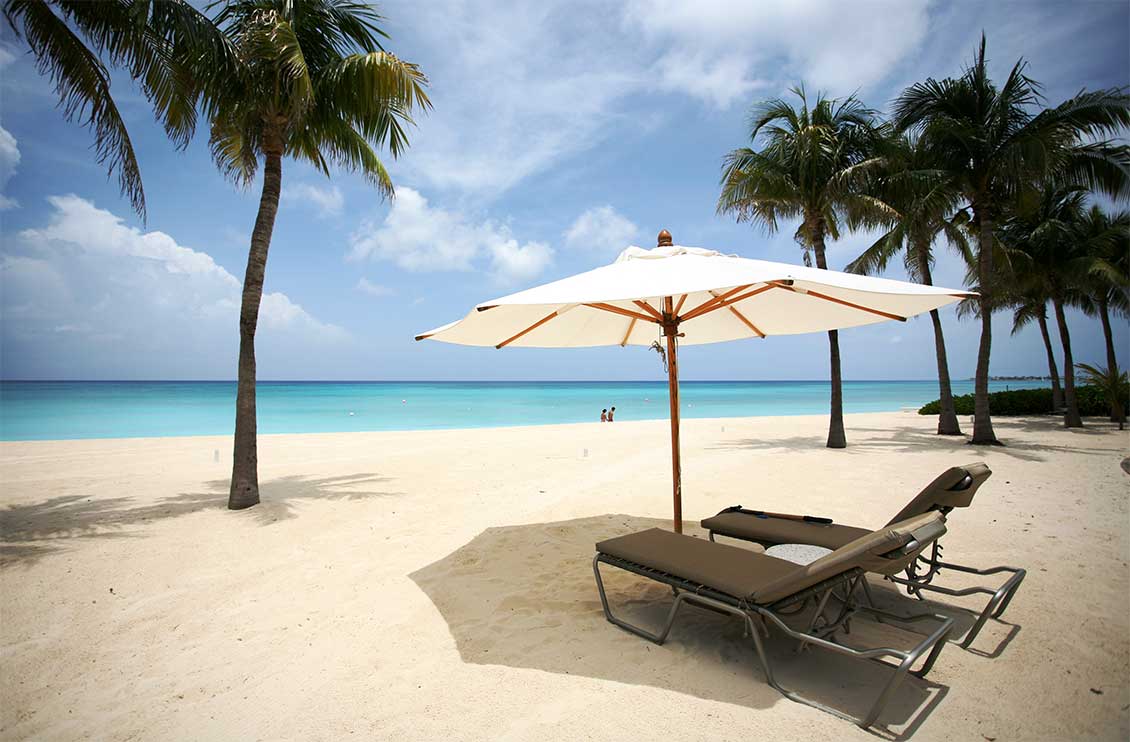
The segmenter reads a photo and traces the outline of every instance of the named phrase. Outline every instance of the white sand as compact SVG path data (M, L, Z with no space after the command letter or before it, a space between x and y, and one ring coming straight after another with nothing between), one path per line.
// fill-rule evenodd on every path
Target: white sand
M470 431L266 436L259 441L263 505L237 514L223 509L230 456L227 438L1 443L0 736L5 739L389 739L871 739L848 722L784 699L765 684L737 621L689 608L665 646L654 646L603 621L591 573L592 544L600 538L661 522L670 514L667 425L664 421ZM731 504L823 515L855 525L880 525L946 466L984 458L995 472L970 509L951 516L945 557L970 564L1019 564L1030 574L1002 622L990 622L971 652L948 646L927 683L908 681L883 719L894 733L919 739L1126 739L1130 732L1130 555L1129 478L1118 466L1130 450L1130 437L1097 420L1081 431L1062 431L1053 420L997 421L1008 448L974 448L931 434L934 420L905 413L848 415L848 450L823 449L824 416L685 421L684 430L685 515L691 523ZM778 635L773 642L784 682L852 713L861 713L861 694L885 678L878 669L812 651L797 656ZM665 611L670 592L627 575L607 580L613 604L638 620L657 620Z

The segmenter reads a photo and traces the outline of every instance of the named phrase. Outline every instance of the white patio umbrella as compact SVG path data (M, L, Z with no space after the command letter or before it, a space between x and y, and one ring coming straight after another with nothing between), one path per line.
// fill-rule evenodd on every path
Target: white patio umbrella
M971 292L738 257L704 249L672 245L671 234L663 230L653 251L630 246L612 264L476 305L464 318L415 337L471 346L563 348L614 345L650 345L661 338L665 339L669 386L674 520L674 531L682 532L680 434L677 346L832 330L907 318L971 296Z

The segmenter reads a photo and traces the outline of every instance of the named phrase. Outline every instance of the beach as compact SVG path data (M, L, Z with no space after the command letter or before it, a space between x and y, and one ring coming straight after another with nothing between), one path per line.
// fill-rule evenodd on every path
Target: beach
M789 701L766 684L739 621L688 608L665 645L652 645L605 622L590 569L595 541L650 526L671 527L669 423L656 420L487 429L266 435L258 440L262 505L238 513L225 510L232 439L219 436L0 442L0 667L0 736L4 739L462 739L735 739L871 739L872 735L832 715ZM852 525L879 527L948 466L983 459L994 472L970 508L952 513L943 556L963 564L1023 566L1029 574L1002 621L990 621L970 651L949 645L926 680L905 682L881 720L893 736L919 740L1124 739L1130 734L1130 479L1119 464L1130 452L1130 435L1099 419L1066 431L1058 418L997 418L993 424L1006 447L975 447L933 434L937 419L904 412L847 414L848 449L826 450L827 415L683 420L683 508L689 533L703 535L697 521L731 505L825 516ZM882 669L837 659L816 648L799 655L776 634L782 682L850 714L863 712L861 691L886 679ZM609 599L629 617L654 624L666 613L671 591L632 576L608 576ZM871 577L884 602L911 610L921 606Z

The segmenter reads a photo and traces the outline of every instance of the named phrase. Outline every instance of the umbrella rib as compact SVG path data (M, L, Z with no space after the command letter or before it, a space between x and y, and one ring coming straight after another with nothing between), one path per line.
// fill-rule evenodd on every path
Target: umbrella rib
M749 320L734 306L728 306L727 308L744 324L760 338L766 338L765 334L755 325Z
M778 283L773 283L772 286L793 292L811 296L827 301L874 314L889 319L905 322L908 318L869 307L810 290L803 290L799 291L794 287Z
M558 316L559 312L555 311L546 316L523 330L500 343L496 345L496 349L500 349L518 339L554 318Z
M674 315L677 317L688 297L688 294L683 294L675 306L674 311Z
M772 283L752 290L738 296L730 298L726 298L713 306L705 307L710 302L705 302L680 319L685 321L691 319L696 318L702 315L740 302L773 288ZM732 296L732 291L725 294L719 295L717 298L721 299L727 296ZM749 286L741 287L742 288L749 288Z
M714 296L696 307L688 311L687 315L679 318L681 320L686 320L691 319L707 311L711 308L715 308L716 304L727 299L735 294L750 288L753 284L736 287L719 295Z
M637 320L636 318L631 318L631 319L626 332L620 344L621 347L625 347L632 332L636 324Z
M656 320L663 321L663 315L651 306L648 302L639 300L633 300L633 303L653 316Z
M657 320L647 315L606 303L595 302L593 303L585 303L584 306L628 317L658 324Z
M760 338L765 338L765 334L747 318L734 306L729 304L725 307L748 328ZM715 296L719 296L713 291L709 292Z

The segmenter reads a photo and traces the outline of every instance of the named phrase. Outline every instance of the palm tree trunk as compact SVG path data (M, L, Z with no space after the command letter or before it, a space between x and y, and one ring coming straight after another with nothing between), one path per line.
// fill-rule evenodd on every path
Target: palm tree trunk
M1098 303L1099 313L1103 328L1106 345L1107 365L1108 373L1115 379L1119 379L1117 358L1113 341L1109 310L1109 303L1106 297L1101 297ZM1120 392L1116 383L1115 395L1111 401L1111 408L1110 421L1120 423L1120 430L1124 421L1124 412L1118 396Z
M937 435L962 435L956 413L948 367L944 336L939 313L936 309L930 311L935 337L940 399L940 412L938 422ZM916 248L920 274L924 285L932 285L928 244L918 243Z
M981 332L975 378L974 409L974 431L970 443L978 445L1001 445L994 434L989 407L989 371L991 347L992 284L993 225L990 217L982 209L978 209L976 215L979 224L978 255L978 275L981 293L980 304Z
M274 147L265 155L264 176L260 203L252 237L243 285L240 319L240 341L232 476L228 505L229 509L238 510L258 504L260 500L257 473L256 365L254 341L265 276L265 268L279 202L281 186L281 147Z
M1082 427L1082 421L1079 413L1075 394L1074 377L1074 366L1069 332L1066 321L1062 301L1059 297L1053 295L1052 299L1064 353L1064 390L1065 404L1064 423L1067 428Z
M1060 383L1060 379L1057 368L1050 336L1047 325L1046 316L1043 314L1038 314L1037 320L1045 346L1049 368L1049 373L1051 378L1053 401L1053 413L1063 409L1064 405L1063 392Z
M843 418L842 376L837 330L828 331L830 354L831 386L829 434L826 445L829 448L846 448L846 437ZM813 247L818 268L827 270L825 251L824 236L822 227L817 227L814 234Z

